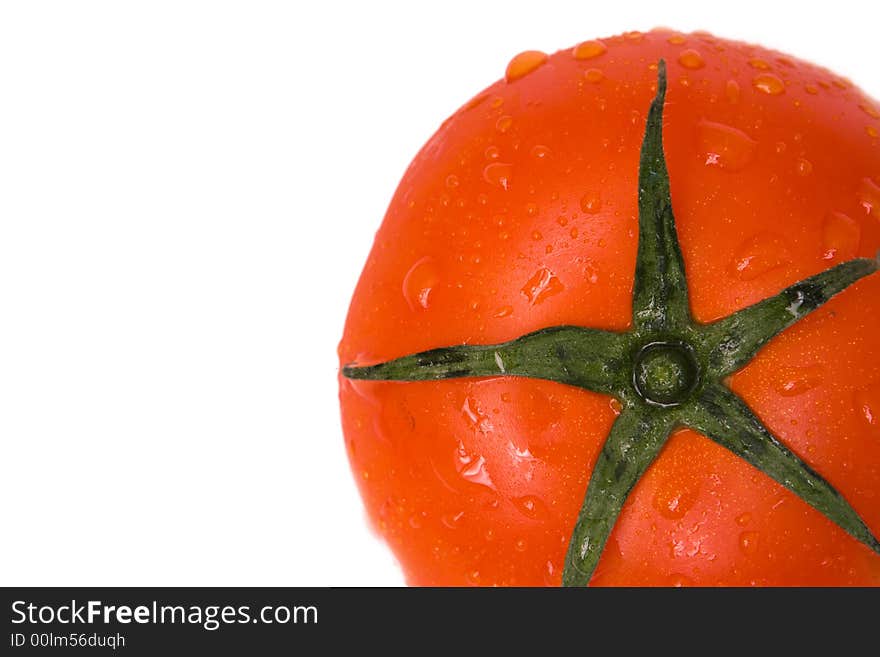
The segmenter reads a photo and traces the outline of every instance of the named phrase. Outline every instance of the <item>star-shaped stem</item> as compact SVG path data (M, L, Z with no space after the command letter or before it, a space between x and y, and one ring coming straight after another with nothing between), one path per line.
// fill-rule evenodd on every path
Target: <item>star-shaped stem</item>
M550 327L499 345L458 345L422 352L372 366L344 366L345 377L372 380L417 381L467 377L514 376L544 379L616 396L623 406L596 461L571 537L563 571L563 585L587 585L627 497L675 429L684 426L704 434L790 490L879 555L880 543L846 500L830 483L778 440L745 403L726 386L724 379L747 364L770 339L862 278L878 270L877 259L854 259L794 284L773 296L708 325L697 324L691 317L684 264L678 241L662 140L662 119L666 89L665 63L658 64L658 89L649 111L639 167L639 242L633 289L633 329L620 333L570 326Z

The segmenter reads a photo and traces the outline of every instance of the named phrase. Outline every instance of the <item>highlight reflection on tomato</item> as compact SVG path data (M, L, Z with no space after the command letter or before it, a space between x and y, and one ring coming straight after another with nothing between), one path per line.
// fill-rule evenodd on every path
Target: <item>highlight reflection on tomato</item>
M712 37L658 31L587 42L550 56L530 51L513 58L504 79L474 98L445 123L417 156L397 190L355 292L340 349L341 365L397 364L345 369L339 381L343 421L350 459L371 519L395 552L412 584L557 585L562 582L598 585L791 585L880 584L878 482L880 459L880 276L873 275L880 241L880 111L847 80L778 53ZM662 180L653 178L662 160L639 155L652 136L648 108L658 96L674 224L661 218ZM542 329L579 326L571 333L542 333L531 342L480 352L476 345L499 345ZM767 315L741 326L724 319L766 298ZM679 279L668 248L677 232L687 280ZM644 475L632 464L663 422L657 434L657 456L645 452ZM658 90L658 61L669 70L665 106ZM577 558L593 551L598 562L577 577ZM618 494L623 507L605 515L595 510ZM359 380L399 376L395 368L410 367L404 381ZM606 467L608 487L587 483ZM765 335L752 329L763 322L779 324ZM651 417L652 424L634 421L636 411ZM625 425L629 441L613 442Z

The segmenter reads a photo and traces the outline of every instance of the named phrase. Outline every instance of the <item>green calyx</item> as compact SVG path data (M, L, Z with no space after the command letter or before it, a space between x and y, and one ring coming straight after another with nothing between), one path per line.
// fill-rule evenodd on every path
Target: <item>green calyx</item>
M769 340L862 278L878 270L876 259L858 259L845 262L786 288L774 296L705 326L691 317L684 264L675 227L668 176L662 144L662 118L666 89L665 63L661 60L658 67L658 89L649 111L639 166L639 241L633 291L632 330L621 333L571 326L548 327L505 343L493 345L457 345L422 352L371 366L346 365L341 373L348 378L394 381L419 381L466 377L511 376L545 379L615 396L623 406L594 465L580 512L573 527L562 578L565 586L587 586L627 497L676 428L687 427L700 432L790 490L879 555L880 543L842 495L827 481L774 436L744 402L724 384L728 376L745 366Z

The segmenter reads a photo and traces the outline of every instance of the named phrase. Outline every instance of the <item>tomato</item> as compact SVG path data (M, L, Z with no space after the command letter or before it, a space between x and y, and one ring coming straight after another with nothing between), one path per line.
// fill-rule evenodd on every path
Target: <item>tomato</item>
M634 282L640 235L640 155L649 107L658 92L658 61L669 68L662 141L693 320L702 327L775 295L805 279L854 258L874 258L880 244L880 109L850 82L825 70L770 50L697 33L684 35L660 30L586 42L549 56L530 51L513 58L504 77L471 100L443 124L413 160L391 202L354 294L339 350L340 364L369 365L452 345L495 345L552 326L574 326L622 334L633 330ZM495 374L422 381L356 380L340 372L340 399L348 456L372 524L391 546L411 585L559 585L585 493L612 427L629 401L554 380L510 376L501 361ZM717 441L675 422L673 432L627 496L588 581L592 585L880 585L880 555L787 487ZM803 293L787 306L798 321L775 335L723 383L776 438L843 497L874 537L880 527L880 275L865 275L815 310L799 317Z

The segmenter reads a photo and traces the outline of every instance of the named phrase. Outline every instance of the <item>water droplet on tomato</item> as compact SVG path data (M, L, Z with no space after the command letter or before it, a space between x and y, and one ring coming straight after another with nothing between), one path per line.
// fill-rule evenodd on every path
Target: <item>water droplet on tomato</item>
M672 574L669 578L669 586L678 588L685 587L693 586L693 580L689 577L683 574Z
M743 527L749 524L751 520L752 516L750 512L744 512L736 517L735 521L738 525Z
M519 447L511 441L508 441L508 450L520 461L530 461L535 460L535 458L528 447Z
M665 518L675 520L683 518L692 506L696 499L698 490L696 484L688 484L676 480L672 480L661 483L652 500L652 505Z
M773 74L769 73L764 73L756 76L752 81L753 87L758 90L769 95L779 95L785 92L785 84L780 78Z
M688 49L679 54L678 61L679 63L686 68L691 69L699 69L705 66L705 62L699 52L693 49Z
M456 465L456 469L459 475L468 482L476 484L495 490L495 487L489 474L486 469L486 463L485 458L481 455L475 455L469 452L459 439L457 448L454 450L454 454Z
M439 268L433 258L429 256L425 256L414 263L410 268L403 279L402 288L403 296L412 311L422 311L428 309L432 292L440 282Z
M875 383L860 388L855 392L854 399L855 406L860 418L868 428L875 432L880 432L880 383Z
M459 180L457 176L451 173L445 180L446 187L453 189L459 187Z
M508 115L503 115L497 119L495 126L497 131L501 133L505 133L512 127L513 123L513 118Z
M486 166L483 171L483 177L485 181L493 185L500 187L506 191L510 188L510 181L513 168L511 164L496 162Z
M697 124L698 140L698 147L701 159L708 166L716 166L727 171L737 171L742 169L752 161L756 148L756 141L752 139L743 131L728 125L703 119Z
M580 206L582 211L588 214L595 214L600 211L602 204L601 196L598 192L592 191L584 194L580 200Z
M500 318L507 317L513 313L513 309L511 305L506 305L499 308L494 314L495 317Z
M736 80L729 79L725 86L725 95L728 101L733 104L737 103L739 99L740 95L740 86Z
M461 521L465 515L464 511L457 511L459 512L445 514L441 517L441 521L443 525L450 529L457 529L460 525Z
M544 520L548 514L548 510L544 502L538 497L531 495L519 497L511 500L518 510L525 516L533 520Z
M420 529L422 526L422 522L427 514L423 511L411 515L408 520L409 525L414 529Z
M481 574L479 570L471 570L467 575L467 579L469 583L475 586L479 586L481 584L482 580Z
M529 279L521 290L528 300L531 305L536 305L542 303L548 298L561 292L564 290L564 286L557 276L548 267L540 267Z
M686 39L684 35L680 34L674 34L667 38L667 43L674 45L680 45L686 43Z
M541 232L538 230L533 230L531 234L531 238L535 241L540 241L543 237Z
M500 155L500 150L495 146L489 146L485 149L484 154L485 158L489 160L496 160Z
M623 407L622 403L616 398L612 397L609 402L609 405L612 411L615 415L619 415L622 411Z
M838 212L830 212L824 217L822 229L822 258L826 260L848 260L855 257L861 240L861 227L859 223L845 214Z
M812 163L808 160L804 158L799 158L796 162L795 169L798 175L803 176L808 176L812 171L813 167Z
M527 543L525 539L519 537L514 544L514 548L519 552L524 552L527 547Z
M781 395L787 397L797 396L811 390L821 384L824 378L824 368L820 365L811 365L811 366L792 368L787 368L780 372L780 377L775 387L777 392Z
M748 64L753 68L760 70L769 70L770 66L767 62L758 58L754 58L749 60Z
M868 215L872 215L880 219L880 186L870 178L865 178L861 181L858 193L858 199L860 204Z
M550 149L546 146L538 144L538 145L533 146L530 152L530 155L538 160L542 160L546 158L550 155Z
M473 398L466 397L461 409L462 413L472 426L472 428L476 429L483 433L488 433L493 430L493 426L487 415L481 412L478 403Z
M569 232L570 236L572 239L576 239L578 237L579 233L578 228L576 227L572 227Z
M466 111L471 110L479 106L489 98L489 93L483 93L474 97L463 106L462 111Z
M737 250L731 265L732 272L739 280L748 281L756 278L790 262L790 257L787 248L783 239L770 233L763 232L743 242Z
M604 75L600 69L591 68L584 71L584 77L586 81L594 84L599 82L604 79Z
M581 60L591 59L603 54L607 51L607 46L602 42L598 40L591 40L580 43L572 49L572 53L575 58Z
M877 138L880 133L874 126L869 125L865 127L865 131L868 136L872 138Z
M548 59L547 54L543 52L534 50L521 52L511 59L506 69L505 78L508 83L513 82L524 77L544 64Z
M880 119L880 110L871 105L867 103L860 103L859 108L871 117L876 119Z
M753 556L757 554L759 542L759 536L757 532L751 531L741 532L739 539L739 545L742 552L749 556Z

